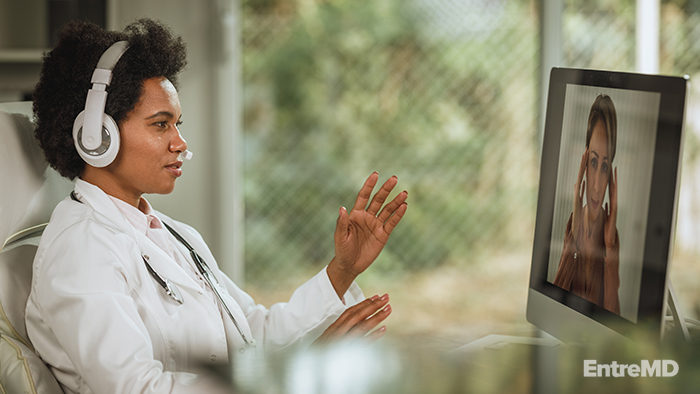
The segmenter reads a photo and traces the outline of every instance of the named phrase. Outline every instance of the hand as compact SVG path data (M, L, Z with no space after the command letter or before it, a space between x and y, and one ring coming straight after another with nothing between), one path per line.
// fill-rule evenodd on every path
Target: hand
M387 305L389 300L388 294L383 295L385 296L380 297L376 295L361 302L349 308L332 324L323 333L312 345L326 345L334 341L345 339L363 338L371 343L382 337L386 331L386 326L383 326L376 330L372 331L376 326L389 316L392 310L390 305Z
M355 204L350 213L341 207L334 235L335 249L335 256L329 265L327 270L330 279L336 291L341 298L355 277L367 269L374 261L382 250L388 240L391 233L406 212L407 208L406 200L408 193L404 191L400 193L390 202L379 211L385 201L398 182L397 176L390 177L374 196L368 206L367 205L379 176L375 171L365 182L358 195Z
M605 214L604 237L606 248L611 248L615 246L617 229L616 230L617 208L617 168L615 168L613 176L610 177L608 190L609 192L609 200L610 208L606 202L605 209Z
M585 181L583 179L586 172L589 152L588 147L582 156L577 181L574 186L574 199L572 219L572 230L574 241L577 241L577 237L579 230L580 221L582 217L583 196L585 189Z

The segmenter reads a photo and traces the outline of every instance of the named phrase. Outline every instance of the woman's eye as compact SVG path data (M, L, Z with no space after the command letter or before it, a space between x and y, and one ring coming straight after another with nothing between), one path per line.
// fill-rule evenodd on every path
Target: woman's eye
M594 169L596 169L597 168L598 160L595 158L594 157L591 161L591 164Z
M603 166L602 164L601 169L603 173L607 173L608 167L607 163L603 163Z

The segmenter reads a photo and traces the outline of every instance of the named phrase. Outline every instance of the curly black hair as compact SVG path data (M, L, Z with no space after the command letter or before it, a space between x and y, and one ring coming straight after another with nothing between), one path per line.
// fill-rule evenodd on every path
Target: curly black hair
M112 83L107 88L108 95L105 110L119 125L135 107L143 92L143 84L145 80L156 77L166 77L178 89L177 76L186 66L186 48L182 38L173 34L168 27L159 22L149 19L140 19L129 25L123 32L107 31L90 22L72 21L63 28L57 47L45 54L40 79L33 93L33 109L37 125L35 133L48 163L63 176L72 180L83 172L86 164L76 151L72 135L73 124L76 117L84 108L88 90L92 87L91 78L98 61L104 51L117 41L128 40L129 48L117 63L112 73Z

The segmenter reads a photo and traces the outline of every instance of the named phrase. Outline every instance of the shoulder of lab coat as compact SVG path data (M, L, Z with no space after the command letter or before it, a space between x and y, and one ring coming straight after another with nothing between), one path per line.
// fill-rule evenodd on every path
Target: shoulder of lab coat
M116 213L117 208L95 190L95 186L79 181L75 188L89 203L79 204L68 199L59 203L43 236L34 262L32 288L27 306L27 331L40 357L51 357L52 371L62 384L84 393L119 392L167 393L176 392L188 392L188 385L195 381L192 373L164 372L163 364L154 358L152 344L133 297L138 297L132 286L133 279L125 262L141 261L138 245L129 234L126 219ZM114 324L114 316L119 316L120 324ZM75 239L76 235L82 238L78 243ZM121 339L110 342L109 337ZM100 212L94 206L100 206Z
M158 216L181 233L210 266L227 292L242 309L250 326L253 338L263 341L266 351L280 349L291 346L306 347L323 333L348 307L356 304L365 299L360 288L354 281L343 298L345 302L341 301L334 289L325 268L305 283L295 290L288 302L282 302L272 305L269 309L262 305L256 304L252 297L245 292L220 270L214 258L200 234L191 226L173 220L158 211Z

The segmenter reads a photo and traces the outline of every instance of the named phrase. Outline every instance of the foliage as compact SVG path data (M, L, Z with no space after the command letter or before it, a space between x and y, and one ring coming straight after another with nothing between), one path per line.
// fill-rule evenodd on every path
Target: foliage
M246 166L246 257L248 278L272 282L299 266L319 266L328 262L333 254L332 235L339 206L351 207L363 180L376 169L383 180L394 174L399 175L399 187L409 191L409 211L375 265L378 272L429 268L448 263L467 264L480 249L530 239L532 234L512 229L531 228L536 185L537 21L530 2L500 2L473 0L469 7L459 6L442 14L426 0L284 1L244 1L243 6Z

